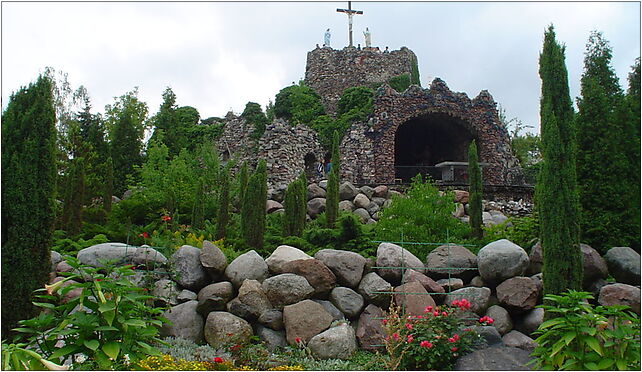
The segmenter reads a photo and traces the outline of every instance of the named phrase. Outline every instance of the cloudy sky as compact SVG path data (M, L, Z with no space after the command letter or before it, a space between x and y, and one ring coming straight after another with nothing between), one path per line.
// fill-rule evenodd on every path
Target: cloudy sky
M348 7L346 2L195 2L188 3L126 2L90 3L86 2L2 2L2 108L12 92L34 80L48 66L67 73L72 86L85 85L92 99L94 111L100 112L117 97L139 86L139 97L148 104L152 114L158 111L163 90L169 85L177 95L177 104L197 107L202 117L223 116L230 110L240 113L249 100L266 105L284 87L305 77L306 52L323 43L324 29L331 28L333 49L348 45L347 17L335 9ZM537 62L545 28L554 23L559 40L566 45L566 58L572 97L578 96L585 45L591 30L601 30L613 49L613 65L623 87L635 58L640 56L640 2L520 2L516 3L494 2L353 2L352 7L365 13L354 18L355 43L364 43L362 31L369 26L373 45L394 50L406 45L418 56L422 87L427 87L434 77L441 77L453 91L465 92L471 99L486 88L506 111L508 118L516 117L538 130L540 85Z

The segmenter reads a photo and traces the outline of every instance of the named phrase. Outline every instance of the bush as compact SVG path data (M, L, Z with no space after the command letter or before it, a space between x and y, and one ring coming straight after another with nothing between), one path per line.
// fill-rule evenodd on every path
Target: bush
M409 74L401 74L403 75L398 75L393 77L388 80L388 83L392 88L398 92L402 92L406 90L411 84L411 78Z
M316 118L325 114L325 110L322 104L319 95L315 93L312 89L302 84L302 82L298 85L293 85L282 89L275 97L274 110L275 117L288 120L291 125L304 124L308 125Z
M62 255L70 255L75 256L79 250L98 244L105 243L109 241L104 234L98 234L89 240L85 240L81 238L74 240L64 237L65 232L61 230L57 230L54 234L54 242L51 248L52 251L56 251Z
M640 370L640 317L626 310L627 306L598 306L594 308L588 301L595 298L589 293L570 290L559 295L547 295L544 299L552 304L539 306L554 318L541 324L535 334L540 336L535 340L538 345L533 352L535 368L547 370L615 370Z

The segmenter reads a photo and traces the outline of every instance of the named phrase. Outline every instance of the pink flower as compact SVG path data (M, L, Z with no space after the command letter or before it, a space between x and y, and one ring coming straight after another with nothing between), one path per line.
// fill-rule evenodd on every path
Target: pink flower
M413 328L412 324L408 323L406 323L405 326L408 330L412 330Z
M458 300L453 300L451 304L451 306L455 307L459 307L460 305L460 301Z
M383 319L382 321L383 325L386 325L388 321L387 319Z
M457 342L456 341L454 337L453 337L452 337L447 340L451 343Z
M457 347L453 347L450 349L452 352L455 352L459 349Z
M299 344L301 342L301 338L300 337L296 337L295 339L295 343Z
M398 333L394 333L392 336L395 341L399 340L399 335Z
M423 316L421 315L416 316L417 319L423 319Z
M460 302L460 307L463 311L464 310L470 309L471 305L471 303L466 299L462 299Z
M446 312L442 312L442 316L448 316L448 313Z
M216 363L222 363L223 361L223 359L219 357L215 357L214 359L213 357L213 361Z
M414 340L413 336L412 335L408 335L407 337L407 341L408 343L412 343Z
M458 334L454 334L452 338L456 341L458 341L460 337L459 336Z
M169 217L171 216L165 215L161 217L161 220L165 222L167 222L171 220L173 218Z
M433 344L428 341L425 340L420 342L420 347L426 348L428 349L432 348Z
M426 306L424 310L424 313L432 312L433 311L433 307L431 306Z
M437 317L438 315L439 317L439 312L438 311L434 311L433 314L433 316Z
M491 325L494 321L491 317L487 316L485 316L479 319L480 324L481 323L484 324Z

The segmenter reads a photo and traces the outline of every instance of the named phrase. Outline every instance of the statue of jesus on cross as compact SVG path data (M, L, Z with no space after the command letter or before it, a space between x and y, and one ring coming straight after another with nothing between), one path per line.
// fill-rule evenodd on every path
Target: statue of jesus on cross
M337 12L342 12L347 14L348 15L349 25L349 46L351 47L353 46L352 29L352 18L355 14L359 15L363 14L363 11L355 10L354 11L351 7L351 1L348 1L348 9L337 9Z

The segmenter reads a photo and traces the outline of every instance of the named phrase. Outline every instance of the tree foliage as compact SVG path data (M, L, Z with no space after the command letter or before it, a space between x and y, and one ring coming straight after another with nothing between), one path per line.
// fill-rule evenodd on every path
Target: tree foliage
M300 177L290 183L285 191L284 204L285 213L283 227L283 236L294 236L301 237L304 229L306 220L307 204L305 199L307 186Z
M257 103L252 102L248 102L245 107L244 111L241 115L241 118L245 119L247 123L253 126L251 137L256 140L257 140L262 136L265 131L268 121L267 117L263 112L260 105Z
M47 281L50 267L50 249L54 217L55 173L56 121L52 90L52 82L48 77L40 76L37 81L12 94L2 117L2 199L2 337L6 338L10 329L15 326L17 321L34 315L31 300L32 291L38 288L42 288Z
M334 228L337 219L339 214L339 195L340 173L341 165L340 161L339 146L340 138L338 132L334 131L334 136L331 155L331 168L328 179L326 198L326 220L328 228Z
M576 142L573 118L574 114L570 97L565 63L564 48L556 41L553 25L545 33L543 49L539 59L539 72L542 83L542 91L540 111L543 164L536 187L536 203L540 220L540 236L544 259L543 264L544 294L559 294L569 289L580 290L582 282L582 257L579 245L579 204L577 191L575 163Z
M218 213L216 235L216 239L223 239L226 235L227 226L229 222L229 209L230 183L229 178L230 176L228 167L225 167L222 172L221 177L221 186L219 198L218 209Z
M244 241L246 245L257 251L262 251L264 243L264 236L266 228L266 220L267 184L267 178L266 161L262 158L258 163L255 173L250 176L247 185L242 201L241 218L241 228Z
M301 82L299 85L294 85L284 88L276 95L274 105L274 114L276 118L282 118L286 120L292 125L304 124L308 125L317 117L325 114L325 110L322 104L319 95L310 88L306 86Z
M482 179L481 170L478 161L477 149L475 139L469 144L468 155L468 173L470 185L469 190L470 223L473 237L478 238L478 239L483 237L482 220Z

